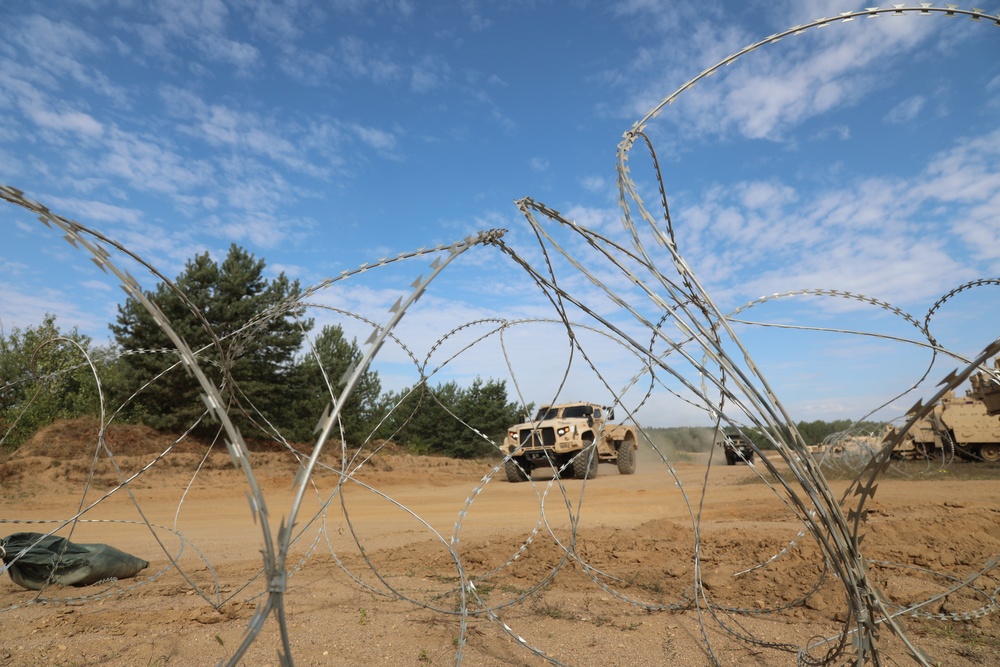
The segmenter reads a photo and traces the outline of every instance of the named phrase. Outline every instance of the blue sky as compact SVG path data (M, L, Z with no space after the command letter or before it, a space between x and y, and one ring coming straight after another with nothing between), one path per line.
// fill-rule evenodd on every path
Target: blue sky
M624 132L683 84L740 49L794 26L865 6L846 2L523 1L418 3L406 0L67 1L17 3L0 26L0 183L15 186L60 213L119 241L172 278L188 259L208 249L218 260L235 241L306 287L368 262L503 227L505 243L535 267L545 266L537 239L513 202L527 196L626 246L617 199L616 150ZM940 297L970 280L1000 276L1000 28L994 22L936 14L861 18L806 31L749 53L680 95L645 126L663 174L679 252L720 311L727 314L764 295L814 289L839 290L883 300L921 320ZM604 382L569 348L553 307L521 268L493 246L467 250L443 272L406 316L397 333L411 354L437 371L433 381L503 378L528 403L558 399L608 401L622 391L645 426L707 424L705 414L659 387L648 400L628 382L643 367L635 355L597 331L579 330ZM915 328L886 310L840 296L774 299L741 314L757 325L735 324L737 334L794 420L858 418L889 401L874 417L891 420L933 389L933 380L898 400L931 362L927 349L889 337L916 338ZM102 342L124 293L85 256L14 205L0 202L0 321L6 331L39 323L46 312ZM434 258L424 255L337 282L315 296L317 322L339 322L362 342L371 328L329 309L339 307L379 322ZM944 348L971 357L1000 334L997 285L964 291L935 311L930 327ZM561 285L641 339L649 330L614 308L577 269L556 257ZM568 253L630 299L643 299L579 235L553 228ZM374 363L390 389L412 384L417 376L405 350L390 344ZM657 211L655 173L646 152L634 152L630 172L650 211ZM476 343L493 325L462 325L492 318L523 323ZM663 249L651 242L646 247L665 274L674 269ZM935 381L959 364L940 359L930 374ZM805 330L801 327L873 332L883 337ZM982 2L985 12L1000 13L1000 2ZM586 313L574 313L580 324L597 325ZM151 290L156 279L132 271Z

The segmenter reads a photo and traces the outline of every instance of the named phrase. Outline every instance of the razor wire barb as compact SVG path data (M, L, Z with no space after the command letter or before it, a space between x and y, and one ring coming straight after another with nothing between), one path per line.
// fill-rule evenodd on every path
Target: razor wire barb
M931 572L949 582L945 592L909 606L890 603L872 581L871 567L908 567L886 561L866 560L861 548L867 506L897 444L934 404L1000 353L1000 338L969 360L940 346L930 330L932 316L952 297L967 290L999 285L1000 279L972 280L938 299L922 320L880 299L838 290L810 288L762 297L728 314L720 310L686 263L677 245L659 160L644 128L685 91L751 52L789 37L834 23L912 15L958 17L1000 26L1000 14L925 2L848 12L793 27L750 45L697 75L663 100L625 132L617 150L618 202L631 249L576 223L529 197L516 202L539 245L544 265L537 267L504 241L504 230L486 230L457 242L388 257L349 270L257 315L229 336L251 336L271 318L311 305L315 295L343 280L402 261L434 256L428 277L419 276L381 322L339 309L328 309L372 326L361 359L338 378L325 378L331 403L319 418L311 453L294 452L298 464L292 504L274 531L264 490L255 475L249 450L220 393L201 368L204 350L192 350L135 279L112 259L112 250L134 261L175 292L197 314L183 293L153 266L122 245L25 197L19 189L0 185L0 198L35 213L41 222L62 231L67 242L86 253L101 270L114 276L128 296L143 305L175 346L158 352L178 356L177 364L198 380L207 417L214 418L232 461L246 479L250 514L260 524L263 564L258 576L264 578L263 604L257 607L227 665L238 666L270 617L276 622L281 638L280 665L294 665L285 605L289 579L324 538L336 565L361 588L459 619L455 663L462 664L470 617L487 618L519 646L553 665L565 664L521 636L500 614L504 609L530 599L571 562L612 598L652 613L694 610L699 619L704 650L714 664L719 664L708 629L708 620L743 643L796 654L800 665L827 665L845 659L857 665L882 665L878 631L885 626L905 645L914 662L927 667L932 663L908 637L898 618L924 614L947 620L978 618L997 611L996 594L975 584L999 565L995 557L964 578ZM548 323L565 328L570 359L580 358L632 417L623 395L646 378L639 405L661 388L703 408L717 426L764 433L789 470L783 474L766 456L749 466L803 526L796 536L772 556L735 574L741 577L788 556L808 534L822 553L822 572L802 597L777 608L750 609L718 604L706 590L700 568L700 524L706 488L698 499L688 494L667 456L639 429L679 487L693 526L694 582L669 602L644 600L624 588L621 579L587 562L577 547L578 523L586 479L575 497L557 472L542 488L532 482L540 512L530 532L500 565L479 576L468 572L459 549L463 524L477 498L510 459L509 455L476 483L458 513L450 536L433 529L417 512L355 477L375 452L341 453L340 468L325 465L321 457L340 422L341 410L386 341L402 349L418 371L421 385L486 339L498 336L521 403L526 403L505 347L506 336L517 327ZM836 497L787 412L733 329L733 325L793 327L743 319L741 313L774 300L799 297L849 299L879 308L915 327L918 337L897 341L925 347L962 364L942 381L935 396L910 408L906 422L859 464L858 474L841 497ZM527 320L491 319L459 324L441 337L422 360L394 334L399 322L449 264L465 252L491 245L527 273L555 310L556 318ZM393 585L368 556L341 492L349 483L377 495L417 520L441 545L457 575L457 584L424 601ZM830 579L843 585L847 609L840 632L800 646L757 638L734 619L739 615L768 613L799 604ZM542 535L550 536L562 555L543 577L507 602L489 603L479 591L479 584L513 564ZM578 336L582 332L597 333L628 351L636 368L625 387L612 387ZM588 304L561 281L554 259L564 260L649 335L648 342ZM174 527L155 526L143 514L127 483L169 452L165 452L129 478L119 469L121 483L170 563L208 603L220 606L219 587L211 600L177 563L181 552L192 544ZM325 529L325 513L338 500L350 534L364 562L383 589L364 581L339 558ZM637 301L627 299L575 252L560 243L541 220L555 223L581 238L597 258L638 290ZM640 139L650 153L662 214L649 212L631 175L630 153ZM922 610L936 600L961 589L973 591L983 601L977 610L935 615ZM319 469L338 478L336 487L312 517L299 521L312 479ZM453 336L485 326L490 329L432 368L432 358ZM545 504L553 496L569 517L569 538L558 535ZM316 535L299 563L291 566L292 547L317 525ZM156 529L164 529L180 540L176 552L162 541ZM645 245L640 229L650 232L667 262ZM222 343L204 317L202 321L215 347ZM74 600L96 599L117 594L110 589ZM76 516L59 526L75 525L87 510L82 504ZM873 332L812 329L877 337ZM437 601L447 596L458 599L454 609ZM680 371L682 364L697 372L697 381ZM664 330L668 321L680 334L674 338ZM276 427L264 425L291 450ZM654 307L656 317L645 314L639 303ZM933 359L914 386L929 377ZM471 429L461 414L451 415Z

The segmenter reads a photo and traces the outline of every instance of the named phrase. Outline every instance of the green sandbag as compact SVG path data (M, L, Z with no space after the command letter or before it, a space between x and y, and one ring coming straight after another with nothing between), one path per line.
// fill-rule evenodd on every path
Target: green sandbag
M146 561L104 544L77 544L58 536L27 532L12 534L0 540L0 554L12 580L19 585L32 590L41 590L53 583L65 586L86 586L109 579L124 579L133 577L150 564Z

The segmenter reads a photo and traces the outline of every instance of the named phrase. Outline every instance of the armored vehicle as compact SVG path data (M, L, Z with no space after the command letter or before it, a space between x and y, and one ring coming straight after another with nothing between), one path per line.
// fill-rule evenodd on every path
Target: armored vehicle
M721 443L725 454L727 465L733 466L738 462L752 463L754 456L754 450L749 439L743 436L737 434L725 435Z
M613 409L585 401L540 407L534 418L510 427L504 441L503 452L511 456L505 462L506 477L511 482L527 481L533 468L550 467L559 470L561 475L585 479L596 476L599 462L614 463L621 474L632 474L636 471L637 443L636 431L632 427L610 423L614 418Z
M992 462L1000 461L1000 415L990 414L986 404L973 391L962 397L956 397L953 392L948 392L934 407L932 412L913 426L905 439L893 452L894 457L906 459L933 459L953 453L965 459Z

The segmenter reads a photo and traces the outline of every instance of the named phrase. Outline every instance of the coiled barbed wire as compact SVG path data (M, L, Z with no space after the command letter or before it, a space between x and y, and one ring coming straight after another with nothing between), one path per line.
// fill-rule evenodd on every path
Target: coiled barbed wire
M735 60L786 37L834 23L892 15L941 15L1000 25L1000 15L923 3L840 13L769 36L710 67L663 100L626 132L618 148L619 201L623 225L633 241L633 251L577 224L530 197L517 202L541 248L545 266L536 267L505 242L503 230L486 230L457 242L387 258L349 270L255 316L230 336L250 338L271 319L307 307L322 307L310 299L339 282L394 263L434 257L427 279L421 275L380 321L336 309L328 311L363 321L373 328L360 361L338 378L328 378L331 408L320 417L312 452L297 452L272 425L265 425L297 460L292 506L274 531L266 495L258 482L247 444L233 423L219 390L202 370L206 350L193 350L112 253L136 261L181 298L198 315L181 290L144 259L99 232L61 216L9 186L0 186L0 198L37 214L43 223L60 229L69 243L90 254L98 268L115 276L128 296L147 309L175 346L161 353L177 356L177 366L194 375L203 391L204 417L214 417L232 461L246 478L251 515L261 528L262 569L233 594L223 597L211 563L215 591L209 594L187 575L176 552L158 537L164 529L178 537L182 548L191 545L178 531L143 520L177 572L216 609L260 578L264 583L263 597L228 665L238 665L270 616L277 622L281 637L280 664L294 665L284 600L290 576L305 565L310 554L324 542L339 567L361 588L460 620L454 662L462 664L470 617L487 618L518 645L554 665L565 664L528 641L500 615L505 608L525 602L570 563L577 564L590 581L616 599L651 613L694 609L701 623L703 645L713 664L719 664L708 628L711 623L745 644L796 653L801 664L880 664L879 627L887 627L906 647L915 662L929 667L929 659L910 641L897 618L920 613L935 600L959 590L970 590L983 602L976 610L933 615L942 620L975 619L997 611L996 592L975 585L978 578L998 567L996 557L965 578L930 572L950 582L941 594L911 605L890 604L871 579L871 567L906 567L886 561L866 561L860 545L866 506L902 437L946 393L962 383L1000 351L1000 340L968 359L939 346L930 329L932 315L954 294L1000 283L998 279L975 280L948 292L920 319L879 299L837 290L805 289L764 297L728 314L721 312L685 262L676 243L660 166L645 127L682 93ZM579 357L631 418L638 406L622 399L628 389L643 383L639 406L658 390L676 393L705 410L716 425L764 433L789 470L780 472L767 456L748 464L803 528L776 554L736 574L744 576L790 555L807 535L821 554L822 572L791 605L799 604L830 579L842 585L847 608L840 633L801 646L755 637L734 619L740 615L770 613L782 607L753 609L722 604L702 585L700 520L706 492L688 494L667 456L639 429L681 491L693 531L693 582L675 592L672 602L644 601L621 585L621 580L589 562L577 547L579 509L587 486L584 479L577 497L561 480L560 470L542 488L535 485L540 515L528 534L499 565L482 574L472 574L459 549L463 524L476 499L505 466L502 460L475 485L458 513L451 535L440 533L420 517L419 508L408 507L357 477L380 446L370 440L351 456L342 448L339 468L321 461L334 429L341 429L340 412L368 366L387 342L404 350L418 372L420 385L488 338L503 338L515 328L545 322L564 326L572 359ZM842 496L835 495L791 418L734 331L733 325L778 326L739 318L740 313L768 301L799 296L851 299L882 309L914 326L919 337L896 342L922 346L964 364L944 380L936 396L915 405L895 435L856 455L857 476ZM396 337L395 327L454 258L486 244L495 247L530 276L556 313L548 320L483 320L455 326L442 335L423 360ZM420 599L383 577L351 521L343 490L348 485L364 488L414 518L437 540L455 570L457 585ZM514 564L542 534L551 538L562 554L543 577L506 603L490 604L478 590L483 581ZM629 329L603 315L565 285L551 258L559 255L651 336L645 343ZM614 387L576 333L592 330L628 351L635 365L625 387ZM342 560L330 540L325 511L339 501L352 540L378 584L369 583ZM659 190L662 218L648 211L630 174L629 155L639 139L648 147ZM642 304L653 306L654 317L616 291L591 268L600 261L613 268L638 290ZM557 241L538 217L576 233L596 255L584 261ZM488 330L443 361L431 360L451 337L478 326ZM143 514L128 484L169 453L169 449L132 476L115 467L120 482L111 493L125 492ZM310 482L321 472L337 479L336 489L321 497ZM310 487L317 493L321 508L310 518L298 518ZM640 238L640 220L667 256L655 255ZM569 517L570 535L560 538L552 522L557 511ZM102 412L99 449L115 461L102 436L109 420ZM86 520L83 506L73 518L58 521L59 529ZM307 540L305 554L293 563L292 548ZM91 600L117 594L112 589L74 599ZM662 324L672 323L681 336L670 337ZM222 341L202 318L215 347ZM930 374L934 358L914 385L920 385ZM438 601L449 596L458 600L452 608ZM552 496L559 508L550 512L546 501ZM513 377L519 398L525 396Z

